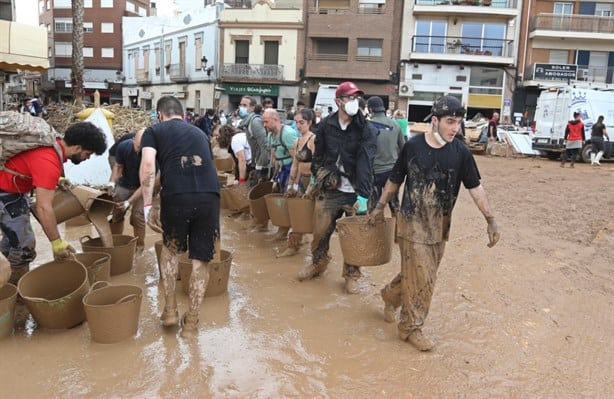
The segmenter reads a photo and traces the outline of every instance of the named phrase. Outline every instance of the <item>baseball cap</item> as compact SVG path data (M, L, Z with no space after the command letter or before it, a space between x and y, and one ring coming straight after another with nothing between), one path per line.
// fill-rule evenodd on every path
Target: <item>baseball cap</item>
M435 100L432 107L431 114L438 117L443 116L458 116L463 117L466 112L459 99L453 96L445 95L447 96L442 96Z
M349 96L358 94L360 95L364 95L364 92L359 89L353 82L346 81L346 82L341 83L336 90L335 95L337 97Z
M386 110L382 98L378 96L371 96L367 101L367 107L373 111L374 112L385 112Z

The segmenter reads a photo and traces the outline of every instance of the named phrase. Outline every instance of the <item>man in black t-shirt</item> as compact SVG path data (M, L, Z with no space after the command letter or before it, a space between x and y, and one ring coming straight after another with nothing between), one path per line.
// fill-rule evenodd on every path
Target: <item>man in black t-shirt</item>
M488 225L489 247L495 246L500 236L484 189L480 183L480 176L472 154L463 143L454 138L460 127L465 111L458 99L451 96L443 96L436 100L432 109L432 130L409 140L404 146L381 196L370 216L372 220L383 215L382 210L398 190L401 184L405 183L401 208L397 215L397 238L401 254L401 271L381 292L385 305L385 320L393 323L397 307L401 307L400 321L398 325L400 339L408 341L419 350L426 351L432 349L433 344L421 331L429 310L438 268L444 253L445 243L448 239L452 213L462 183L468 190L476 205L486 219Z
M150 127L145 131L142 141L142 158L140 170L140 177L143 194L145 220L147 221L152 205L152 198L157 161L159 166L162 186L160 219L163 231L163 245L160 262L161 276L165 297L165 307L161 318L164 326L176 326L179 320L175 295L175 285L180 254L189 250L189 257L192 262L192 269L189 285L189 308L182 320L181 337L188 337L196 333L200 308L208 282L210 264L215 252L215 243L219 238L220 189L209 143L205 134L198 128L182 120L183 110L180 102L174 97L164 96L157 102L157 110L160 123Z
M488 129L488 138L490 142L492 142L497 141L498 137L497 136L497 129L499 122L499 114L495 112L491 120L489 120Z

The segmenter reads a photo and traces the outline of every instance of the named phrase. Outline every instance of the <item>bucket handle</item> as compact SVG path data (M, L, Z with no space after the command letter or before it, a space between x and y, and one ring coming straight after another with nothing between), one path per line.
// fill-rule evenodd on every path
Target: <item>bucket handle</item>
M92 240L91 236L87 235L80 237L80 243L83 244L84 244L84 242L90 241ZM87 241L84 241L84 239L86 239L87 237Z
M111 285L109 282L100 280L102 281L97 281L92 284L90 288L89 292L92 292L98 289L107 287Z
M128 301L134 299L135 299L139 296L136 294L130 294L120 298L117 302L116 300L115 304L120 304Z

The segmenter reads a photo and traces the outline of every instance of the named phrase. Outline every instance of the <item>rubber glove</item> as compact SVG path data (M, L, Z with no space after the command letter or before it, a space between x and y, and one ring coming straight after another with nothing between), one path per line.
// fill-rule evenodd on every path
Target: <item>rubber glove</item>
M492 248L499 241L500 235L499 230L494 217L490 217L486 218L488 224L487 227L487 231L489 239L489 243L486 245L490 248Z
M116 183L111 181L107 183L105 187L106 187L107 194L113 196L114 192L115 192L116 184Z
M53 254L56 261L66 260L74 257L73 254L76 253L75 249L66 241L59 238L51 241Z
M146 225L149 219L149 215L151 211L152 207L152 204L146 204L148 205L144 205L143 212L144 210L144 220Z
M291 184L293 185L289 185L289 186L284 194L284 197L287 198L293 198L297 196L299 187L298 184Z
M355 209L357 215L365 215L367 212L367 207L368 199L358 195L356 201L354 205L354 209Z

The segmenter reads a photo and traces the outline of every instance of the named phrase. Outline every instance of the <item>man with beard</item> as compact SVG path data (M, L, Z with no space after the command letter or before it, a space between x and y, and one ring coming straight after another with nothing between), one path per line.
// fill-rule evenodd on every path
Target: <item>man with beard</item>
M35 243L35 236L30 223L30 207L28 193L33 189L36 196L36 214L45 234L50 241L55 259L65 259L75 252L68 242L60 237L52 204L56 187L63 171L63 163L70 159L75 165L87 159L94 153L101 156L106 149L105 134L97 127L88 121L71 125L66 131L63 138L58 138L57 143L63 155L61 159L55 147L40 147L19 153L8 160L0 173L0 227L3 234L0 249L10 262L11 268L10 282L16 284L21 276L29 270L29 264L36 258Z

